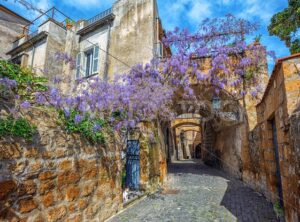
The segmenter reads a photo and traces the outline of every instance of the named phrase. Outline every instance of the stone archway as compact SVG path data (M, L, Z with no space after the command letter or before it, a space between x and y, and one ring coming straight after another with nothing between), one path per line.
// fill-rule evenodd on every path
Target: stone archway
M215 90L213 87L209 88L194 84L193 89L195 94L194 99L185 99L179 91L174 101L174 106L178 117L167 125L169 132L169 154L171 161L185 159L187 157L191 158L191 156L188 152L184 155L180 153L181 147L180 140L178 137L178 131L176 132L175 128L199 127L199 131L201 132L201 159L208 165L220 167L225 169L241 177L242 161L242 152L241 150L245 139L242 135L246 124L244 107L243 109L241 102L235 99L234 97L224 90L220 91L219 95L221 102L221 106L219 110L214 110L212 107L212 99L215 94Z

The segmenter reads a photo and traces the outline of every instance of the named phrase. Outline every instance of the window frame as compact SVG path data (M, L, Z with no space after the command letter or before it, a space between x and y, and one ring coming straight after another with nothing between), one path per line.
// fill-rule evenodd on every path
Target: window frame
M92 67L92 74L98 74L99 70L99 63L100 51L100 47L97 45L96 44L93 48L93 52ZM96 52L96 48L98 48L98 51L96 55ZM96 70L94 70L95 66L96 64Z
M91 76L95 75L99 73L99 69L100 63L99 64L100 58L100 48L98 44L95 45L90 47L89 47L78 53L77 52L76 59L76 68L75 79L78 80L82 78L87 78ZM89 54L90 58L89 66L88 68L87 65L87 58ZM82 77L82 72L85 75L83 76ZM83 72L80 71L82 70ZM95 68L96 66L96 70Z
M89 76L93 75L92 70L93 66L94 48L92 47L89 48L84 51L84 57L85 63L84 61L85 73L85 77L89 77ZM86 55L90 55L91 56L90 60L89 67L87 67L87 60L88 56ZM89 72L86 71L90 70L89 71Z

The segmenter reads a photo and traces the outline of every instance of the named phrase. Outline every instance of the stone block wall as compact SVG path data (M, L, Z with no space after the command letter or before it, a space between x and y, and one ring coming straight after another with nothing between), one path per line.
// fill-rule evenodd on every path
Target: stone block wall
M267 87L266 91L262 100L257 106L257 115L258 123L255 129L250 132L249 139L249 152L250 156L249 169L247 172L243 172L243 179L254 188L264 193L266 197L274 203L279 202L282 198L286 221L299 221L300 207L299 209L300 198L299 187L300 181L299 168L300 164L299 151L299 109L300 77L296 67L300 64L296 55L296 58L287 58L279 61L276 65Z
M256 190L261 193L267 194L268 192L267 184L266 179L266 175L264 167L264 154L262 149L261 148L261 129L258 125L249 133L248 137L249 145L248 143L247 157L248 157L247 161L243 161L243 165L244 165L242 178L252 189Z
M244 139L242 134L242 130L243 124L240 124L235 126L226 128L218 132L216 132L216 140L214 146L217 155L220 161L220 167L230 174L235 176L235 177L239 178L241 177L242 169L242 159L241 155L242 147L242 140Z
M140 156L140 162L141 168L140 181L141 189L145 191L150 192L155 190L164 183L165 179L166 179L167 169L166 155L163 148L164 144L164 139L160 127L155 126L153 123L142 123L140 126L141 131L140 144L141 151Z
M120 155L116 146L112 143L106 146L92 146L77 135L68 134L62 130L45 114L40 115L38 129L39 135L35 138L33 142L26 143L22 140L10 138L1 138L0 147L0 221L102 221L114 214L122 208L121 169Z
M298 109L294 111L294 112L290 117L290 134L291 150L285 150L285 156L289 159L289 163L286 167L285 171L287 171L289 176L287 183L289 191L287 194L287 200L291 204L287 206L289 209L288 215L291 221L300 221L300 104L298 104Z
M38 133L30 143L20 139L8 137L0 139L0 221L26 221L30 222L47 221L51 222L58 221L103 221L122 209L123 205L122 194L122 170L125 164L121 159L121 145L110 135L105 145L92 145L76 134L69 134L57 125L57 118L55 113L30 111L26 115L29 121L38 127ZM161 130L150 123L146 123L141 130L141 176L140 180L141 188L146 192L154 191L165 181L167 169Z

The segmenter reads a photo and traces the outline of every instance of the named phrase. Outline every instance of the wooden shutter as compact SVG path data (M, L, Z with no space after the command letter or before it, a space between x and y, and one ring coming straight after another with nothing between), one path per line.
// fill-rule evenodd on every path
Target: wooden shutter
M77 54L76 59L76 74L75 78L78 79L80 79L81 75L80 76L81 70L81 64L82 58L82 54L81 52Z
M98 72L99 68L99 46L96 46L94 47L93 58L92 73L95 74Z

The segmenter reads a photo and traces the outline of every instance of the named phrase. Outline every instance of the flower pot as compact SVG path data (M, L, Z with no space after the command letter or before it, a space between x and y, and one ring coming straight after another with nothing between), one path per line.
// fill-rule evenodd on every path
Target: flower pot
M71 24L66 24L66 29L69 30L74 26Z

